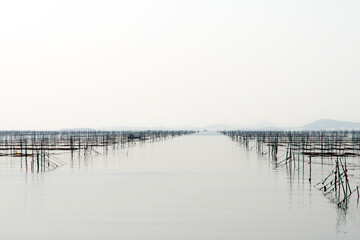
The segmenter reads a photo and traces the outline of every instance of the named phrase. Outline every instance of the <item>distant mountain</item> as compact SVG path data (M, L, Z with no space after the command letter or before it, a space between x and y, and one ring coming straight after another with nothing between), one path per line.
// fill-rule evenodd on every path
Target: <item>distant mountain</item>
M315 121L300 127L291 127L282 128L275 125L269 122L264 121L258 123L254 125L246 126L240 126L224 124L216 124L205 127L199 129L202 130L216 131L223 130L266 130L270 131L293 130L303 130L307 131L312 130L334 130L332 131L341 130L360 130L360 123L344 121L339 121L327 119L320 119L322 120Z
M90 128L72 128L62 129L59 131L97 131L101 130L106 131L130 131L161 130L192 130L196 131L198 130L202 131L205 130L210 131L233 130L264 130L270 131L293 130L303 130L307 131L314 130L334 130L332 131L341 130L360 130L360 123L344 121L339 121L327 119L321 119L299 127L283 127L285 128L278 127L270 122L265 121L257 123L258 124L245 126L243 125L216 124L214 124L203 127L185 126L179 127L166 127L162 126L152 127L140 126L136 127L132 126L122 126L104 127L96 129Z
M339 121L327 119L320 119L322 120L315 121L311 123L305 125L300 128L300 130L360 130L360 123L351 122L345 121Z

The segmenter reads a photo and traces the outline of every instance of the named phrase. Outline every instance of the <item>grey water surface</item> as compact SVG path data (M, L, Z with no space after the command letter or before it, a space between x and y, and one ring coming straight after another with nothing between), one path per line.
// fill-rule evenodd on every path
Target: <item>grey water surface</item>
M225 136L215 133L202 133L158 142L141 144L123 149L110 149L97 156L84 157L75 155L72 160L68 154L56 156L67 164L51 172L39 173L25 173L20 167L20 160L10 160L0 159L3 163L0 169L0 239L136 239L140 240L201 239L277 239L360 239L360 211L356 202L356 197L351 199L351 203L348 209L340 209L313 186L316 180L321 178L329 171L319 167L312 170L312 183L308 179L307 172L302 169L291 174L284 168L275 169L267 157L258 155L256 151L247 149Z

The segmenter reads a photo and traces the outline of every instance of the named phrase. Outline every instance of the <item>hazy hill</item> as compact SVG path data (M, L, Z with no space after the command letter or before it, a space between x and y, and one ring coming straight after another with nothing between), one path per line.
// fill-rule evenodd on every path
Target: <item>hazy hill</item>
M322 120L315 121L305 125L300 128L302 130L360 130L360 123L351 122L345 121L339 121L327 119L320 119Z
M143 126L144 127L123 126L105 127L97 129L89 128L73 128L63 129L60 131L94 131L98 130L113 131L133 131L156 130L167 130L171 129L192 130L205 130L210 131L233 130L267 130L271 131L284 130L360 130L360 123L344 121L339 121L327 119L322 119L312 122L300 127L288 127L282 128L278 127L271 123L266 121L258 123L254 125L250 125L246 126L242 125L216 124L211 125L204 127L184 126L182 127L170 128L162 126L153 127L149 127Z

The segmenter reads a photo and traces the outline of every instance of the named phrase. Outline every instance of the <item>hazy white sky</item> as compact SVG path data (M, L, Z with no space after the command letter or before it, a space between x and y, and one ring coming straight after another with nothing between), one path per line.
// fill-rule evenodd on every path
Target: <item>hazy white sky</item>
M94 127L128 125L135 126L173 126L190 125L201 126L215 123L242 124L252 124L265 120L284 126L296 126L322 118L360 122L360 112L358 108L360 101L360 1L306 0L296 1L286 0L242 1L238 0L160 1L141 0L123 1L63 1L27 1L14 0L0 2L0 129L56 129L66 127Z

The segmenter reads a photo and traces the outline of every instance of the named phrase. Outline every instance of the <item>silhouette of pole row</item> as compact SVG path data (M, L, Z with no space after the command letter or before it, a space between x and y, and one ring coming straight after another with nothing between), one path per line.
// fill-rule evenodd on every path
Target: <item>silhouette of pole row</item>
M332 196L339 207L346 207L348 201L351 195L356 192L358 201L359 201L359 185L352 189L349 179L349 170L354 170L353 177L360 173L354 171L359 170L360 161L360 131L223 131L222 133L250 149L255 147L260 155L268 155L270 160L274 163L275 168L286 166L291 173L294 169L304 169L308 164L309 182L311 182L312 166L315 163L313 159L321 159L316 164L329 164L323 159L330 159L330 164L335 167L328 176L314 186L323 191L325 196ZM352 160L349 164L350 157Z
M65 152L70 152L72 157L75 152L81 153L86 156L92 153L99 154L97 149L102 148L125 146L137 142L151 142L165 140L165 139L193 133L192 131L91 131L87 132L81 131L0 131L0 157L21 158L21 165L25 167L26 171L39 172L53 170L65 163L54 156L58 153Z

